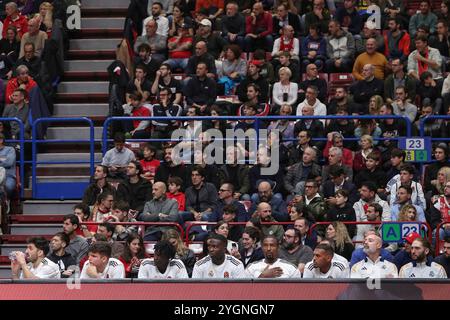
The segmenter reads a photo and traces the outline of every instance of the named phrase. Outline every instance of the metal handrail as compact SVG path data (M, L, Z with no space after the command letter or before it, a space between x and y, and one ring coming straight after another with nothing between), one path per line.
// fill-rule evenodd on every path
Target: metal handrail
M324 119L326 120L341 119L403 119L406 123L406 135L411 137L411 121L407 116L389 115L380 115L376 116L370 115L362 115L354 116L356 115L342 116L329 115L325 116L267 116L263 117L257 116L229 116L225 117L203 116L197 116L189 117L185 116L171 117L108 117L105 121L103 126L102 143L102 154L105 155L107 148L108 138L108 127L112 121L118 121L154 120L169 121L189 121L196 120L200 121L207 120L229 120L234 121L251 120L255 120L256 141L259 141L259 130L260 121L280 120L284 119L291 120L305 120ZM145 139L142 141L149 141L149 139Z
M20 191L20 196L22 199L24 192L24 155L25 151L24 147L25 139L24 135L25 131L24 129L24 125L21 119L17 118L18 117L6 118L0 117L0 121L14 121L18 123L19 125L20 140L6 140L10 142L12 142L10 141L16 142L18 141L20 146L19 161L19 165L21 190ZM17 160L16 158L16 162L17 164Z
M37 125L42 122L88 122L90 131L90 136L88 140L79 140L79 142L89 142L90 146L90 175L92 176L94 172L95 148L95 137L94 124L92 120L86 117L81 117L71 118L63 117L59 118L39 118L34 121L32 125L32 187L33 197L37 196L36 195L36 183L37 179L36 174L37 164L40 164L37 160L36 143L53 143L62 142L59 140L36 140L36 133ZM64 162L52 162L55 163L66 163Z
M438 224L435 230L436 230L435 237L436 237L435 252L435 256L438 256L440 253L440 246L443 239L440 238L440 229L446 224L450 224L450 220L448 221L444 221Z
M449 120L450 122L450 116L448 115L431 115L419 119L419 128L420 136L423 137L425 136L425 122L430 120L437 119L442 119ZM450 138L432 138L433 140L437 139L442 140L450 140Z

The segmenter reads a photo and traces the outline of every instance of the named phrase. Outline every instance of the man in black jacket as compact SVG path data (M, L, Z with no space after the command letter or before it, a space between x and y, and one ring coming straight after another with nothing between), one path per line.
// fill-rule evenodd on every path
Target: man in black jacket
M277 8L277 14L273 16L273 30L274 38L278 38L282 31L285 26L288 25L292 26L294 30L294 36L297 38L301 31L300 28L300 23L299 16L293 13L288 11L285 4L280 4Z
M173 147L168 145L164 150L164 160L161 164L156 171L155 176L155 182L163 182L167 185L169 177L174 177L176 176L181 178L183 182L182 189L183 191L189 185L186 166L184 164L180 164L176 165L173 161L172 157L172 153Z
M128 201L130 208L139 212L143 212L142 211L146 202L152 200L152 184L148 181L140 177L140 175L142 172L142 167L139 161L131 161L128 165L126 170L127 178L124 183L124 187L128 190Z
M243 15L239 12L239 8L237 3L231 0L226 6L226 15L223 16L221 21L222 27L222 36L227 43L240 45L238 46L244 48L245 26L245 19Z
M266 103L268 100L268 95L267 95L269 88L269 83L265 78L260 75L261 67L261 61L251 60L248 64L247 77L242 81L240 83L237 88L237 93L238 97L241 102L246 102L249 100L247 96L247 89L250 84L255 84L259 87L260 91L258 98L258 103Z
M61 278L67 278L71 276L77 266L76 262L72 255L66 252L65 249L70 243L70 239L68 235L63 232L60 232L55 234L51 240L50 245L51 249L51 253L46 257L58 265L61 273Z
M217 97L216 88L216 82L212 79L207 76L208 70L207 64L201 61L197 66L196 71L196 75L189 80L185 88L185 94L188 105L198 108L200 111L200 113L205 113L207 109L215 102Z
M215 64L215 60L213 56L209 52L208 54L208 49L205 41L199 41L195 43L195 54L190 57L185 71L186 74L192 77L196 74L197 67L199 63L203 62L207 67L208 73L208 77L214 78L216 73L217 73Z
M357 82L350 86L350 92L353 96L353 100L364 108L368 107L371 96L378 95L383 96L384 86L383 80L377 79L374 75L374 66L370 64L366 64L363 68L362 73L364 79Z

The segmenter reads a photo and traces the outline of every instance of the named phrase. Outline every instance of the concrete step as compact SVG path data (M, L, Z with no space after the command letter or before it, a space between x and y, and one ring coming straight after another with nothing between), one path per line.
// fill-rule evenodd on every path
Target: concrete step
M90 164L50 164L46 165L37 165L36 172L36 176L66 176L69 171L73 175L80 175L85 176L90 175Z
M82 18L81 21L81 29L123 29L125 20L125 18L119 18L115 17L117 18ZM88 1L92 3L93 0Z
M41 154L37 154L37 160L38 162L65 161L89 161L90 157L90 153L39 153ZM101 161L102 159L102 154L100 153L95 153L94 156L95 161Z
M111 64L112 61L108 60L90 60L92 61L86 60L69 60L64 62L64 70L67 71L80 71L101 72L105 72L107 71L107 67Z
M116 59L116 55L115 48L114 49L98 50L69 50L67 55L67 59L74 60L80 59L85 60L111 60Z
M20 251L25 252L26 248L26 244L2 244L1 246L0 244L1 250L1 255L4 256L9 256L10 253L16 251ZM0 276L1 278L1 274L0 272Z
M67 176L69 175L61 176L50 175L48 176L37 176L37 183L86 183L90 182L90 177L89 175L81 176ZM32 182L32 177L30 177L29 180L30 186Z
M109 82L103 81L94 81L90 82L78 81L64 81L59 84L58 89L58 93L64 93L68 94L77 93L87 94L98 93L108 93Z
M84 116L108 116L109 108L108 104L71 104L54 104L54 116L59 117Z
M23 204L23 213L28 215L43 214L68 214L73 212L72 207L80 201L73 201L67 200L63 201L45 200L26 200Z
M124 9L128 8L129 2L131 1L109 0L91 0L87 1L82 1L81 10L85 9L89 9L98 8L98 9L105 8L117 8Z
M117 38L114 38L110 39L71 39L70 42L70 50L114 50L116 49L118 44L120 43L121 39Z
M11 231L11 235L49 235L57 233L62 231L62 224L12 224L10 225Z
M90 131L89 127L49 127L47 130L47 139L55 139L76 140L90 140ZM94 135L95 139L102 139L102 129L104 128L98 127L94 127Z
M108 103L108 99L109 97L108 92L103 92L105 93L93 93L89 94L77 93L57 93L56 98L56 102L59 103L87 103L91 104L94 103L102 103L100 104Z

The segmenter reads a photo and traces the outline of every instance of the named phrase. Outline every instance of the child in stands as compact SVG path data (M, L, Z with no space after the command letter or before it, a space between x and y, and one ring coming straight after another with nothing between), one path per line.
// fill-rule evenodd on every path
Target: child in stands
M166 193L167 198L171 199L175 199L178 203L179 204L178 209L178 211L185 211L185 195L184 193L180 191L183 183L182 179L178 177L170 177L168 180L169 190L170 191Z
M149 144L145 144L142 149L143 157L140 161L143 171L141 177L153 183L154 179L155 173L160 164L159 160L155 159L156 151L155 147Z

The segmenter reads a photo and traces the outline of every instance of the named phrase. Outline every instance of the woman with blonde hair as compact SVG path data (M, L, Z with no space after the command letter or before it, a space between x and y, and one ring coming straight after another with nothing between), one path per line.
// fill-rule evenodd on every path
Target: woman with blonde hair
M450 181L450 167L448 166L447 166L440 168L437 175L436 184L432 185L432 189L430 190L431 194L431 201L434 205L438 199L438 198L444 194L444 190L446 183Z
M187 247L186 246L177 230L173 229L169 229L162 235L162 240L168 240L172 245L175 248L176 252L175 258L181 260L184 264L187 270L189 277L192 277L192 272L196 259L194 252Z
M381 154L379 150L375 148L374 144L374 140L372 136L365 134L367 135L363 135L360 139L360 145L361 149L355 155L353 163L354 177L360 171L366 168L365 164L367 160L368 155L372 152L377 153L381 156Z
M369 103L369 114L372 115L379 115L380 110L382 106L384 103L383 98L379 95L375 95L371 97Z
M335 253L340 255L344 257L349 261L351 260L352 253L354 250L354 246L351 239L349 235L346 226L342 222L334 221L327 227L326 232L326 239L333 243L335 249Z
M275 83L273 87L272 95L273 99L275 113L277 113L281 106L287 104L292 107L296 102L298 97L298 84L290 81L292 74L291 70L287 67L281 67L278 72L280 81Z
M410 204L405 204L401 209L398 217L398 221L417 221L417 219L418 215L417 210L414 206Z
M40 30L45 31L48 35L50 37L52 29L53 21L53 6L51 3L47 2L43 2L39 7L39 13L35 15L37 19L38 17L41 23L40 26Z

